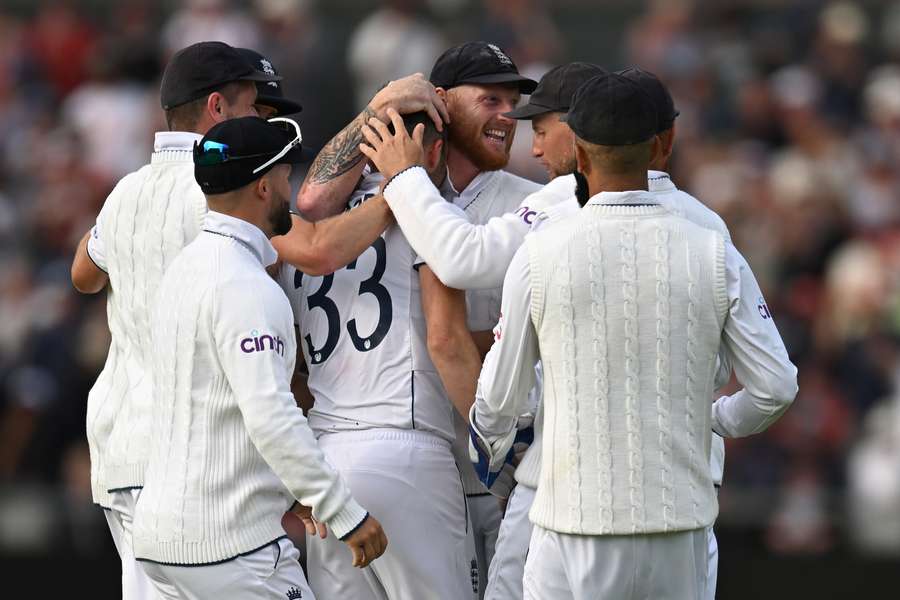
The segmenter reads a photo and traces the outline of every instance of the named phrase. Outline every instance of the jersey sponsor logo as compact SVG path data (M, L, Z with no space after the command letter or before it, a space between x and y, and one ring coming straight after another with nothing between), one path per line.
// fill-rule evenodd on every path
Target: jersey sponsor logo
M523 206L515 211L515 214L519 215L527 225L532 225L537 215L537 211L533 210L525 206Z
M272 350L283 356L284 354L284 341L277 335L261 334L255 329L250 332L250 336L241 340L239 345L242 352L247 353L251 353Z
M288 600L297 600L302 599L302 594L301 590L296 587L291 587L286 594Z
M473 591L476 595L479 591L479 581L480 579L477 561L474 557L470 564L470 574Z
M760 315L763 319L769 319L773 317L763 297L758 297L758 304L757 308Z

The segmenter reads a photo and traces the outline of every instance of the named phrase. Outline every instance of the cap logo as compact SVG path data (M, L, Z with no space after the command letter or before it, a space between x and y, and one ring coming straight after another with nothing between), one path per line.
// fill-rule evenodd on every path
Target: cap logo
M497 59L503 64L510 67L514 66L511 60L497 45L493 44L488 44L487 46L494 54Z
M266 59L260 59L261 70L269 75L277 75L270 61ZM266 83L274 88L278 88L277 82L271 81Z

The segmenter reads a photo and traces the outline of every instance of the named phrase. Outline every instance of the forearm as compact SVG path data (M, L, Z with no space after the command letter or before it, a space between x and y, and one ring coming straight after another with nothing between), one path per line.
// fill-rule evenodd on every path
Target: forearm
M483 361L485 357L490 350L495 340L493 331L488 330L486 331L477 331L471 332L471 336L478 350L481 360Z
M73 285L77 291L86 294L92 294L97 293L104 289L108 281L108 275L95 264L88 253L87 245L91 235L90 231L83 236L78 244L71 268L71 277Z
M493 218L485 225L473 225L461 209L444 200L423 169L411 169L396 177L385 190L385 198L410 245L429 265L440 280L447 286L459 289L484 289L498 286L512 257L530 228L516 213Z
M365 157L359 150L359 146L363 139L361 128L371 118L376 116L376 110L368 105L361 113L323 147L311 165L297 198L297 208L306 220L314 222L340 213L361 175L366 162Z
M474 402L478 378L482 364L478 349L472 337L466 330L458 334L445 337L435 341L434 336L429 336L428 341L429 352L453 406L467 423L470 409Z
M713 404L712 423L712 429L721 436L731 438L742 437L762 432L779 419L791 404L796 394L796 383L786 381L781 387L781 391L776 395L765 397L754 395L745 388L730 396L724 396Z
M295 216L291 231L286 235L271 239L273 244L279 254L279 258L291 264L308 275L317 276L332 273L356 259L375 241L392 221L391 213L382 197L376 196L352 210L316 223L309 223Z

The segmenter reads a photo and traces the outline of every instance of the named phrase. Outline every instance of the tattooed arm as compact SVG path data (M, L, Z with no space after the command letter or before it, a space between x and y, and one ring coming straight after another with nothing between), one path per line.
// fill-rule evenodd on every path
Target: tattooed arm
M314 221L335 215L342 211L361 175L367 158L359 151L359 145L364 139L360 130L373 116L386 123L390 121L386 113L388 108L394 108L399 114L408 114L425 110L431 117L440 131L449 121L445 104L422 74L418 73L390 83L376 94L365 110L323 147L311 166L297 197L297 207L304 219Z

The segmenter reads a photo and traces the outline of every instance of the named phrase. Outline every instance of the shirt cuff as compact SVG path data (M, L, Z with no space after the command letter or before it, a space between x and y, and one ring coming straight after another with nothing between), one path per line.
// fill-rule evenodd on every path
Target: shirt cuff
M328 526L337 537L342 540L358 528L368 516L368 512L359 505L353 498L349 498L344 507L327 522Z
M421 165L413 165L396 174L388 181L383 190L383 196L390 206L393 199L401 197L407 190L414 190L423 184L420 179L424 177L429 184L432 184L426 170Z

